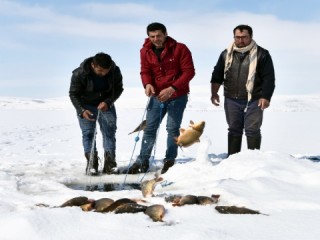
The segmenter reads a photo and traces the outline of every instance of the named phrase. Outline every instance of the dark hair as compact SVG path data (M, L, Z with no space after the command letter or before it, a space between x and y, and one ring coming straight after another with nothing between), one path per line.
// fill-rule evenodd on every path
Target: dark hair
M102 52L99 52L101 53L97 53L93 58L92 61L95 66L98 66L102 68L107 69L111 66L113 62L110 56L109 55Z
M234 28L233 33L235 36L235 31L238 30L240 30L240 32L245 31L243 30L247 30L251 38L252 36L253 31L252 28L248 25L238 25L238 26Z
M147 27L147 35L149 35L149 31L150 32L158 30L162 31L162 33L166 34L167 32L165 25L164 25L161 23L156 22L149 24Z

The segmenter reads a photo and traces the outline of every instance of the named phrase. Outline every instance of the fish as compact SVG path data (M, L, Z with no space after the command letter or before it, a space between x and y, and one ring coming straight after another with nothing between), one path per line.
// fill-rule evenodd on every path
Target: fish
M100 212L111 212L115 211L123 205L129 203L136 203L136 202L130 199L126 198L122 198L120 199L119 199L113 202L110 206L106 208L102 211Z
M200 196L196 197L198 198L199 205L209 205L218 203L220 195L212 195L211 197L204 196Z
M137 203L133 202L135 203L125 203L118 206L113 212L116 214L128 213L132 213L145 212L147 208L147 206L141 205Z
M190 124L188 128L184 129L185 128L180 128L180 134L179 136L174 138L176 143L179 147L188 147L192 145L197 142L200 142L200 139L199 139L202 134L204 130L205 125L205 121L201 121L197 123L195 123L191 120L190 119Z
M146 180L141 183L141 189L143 197L149 197L153 196L153 192L155 188L157 183L163 180L164 179L157 174L156 173L154 178L150 180Z
M165 201L169 203L172 203L173 206L181 206L189 204L208 205L214 204L218 203L220 195L218 195L212 194L210 197L206 196L184 195L186 196L180 195L173 195L166 197L165 196Z
M90 211L94 209L95 200L93 200L89 199L88 202L89 203L86 203L80 206L80 207L82 210L83 211L88 212L86 211Z
M81 197L77 197L70 199L62 204L63 205L60 205L61 208L66 207L79 206L89 203L90 201L87 197L83 196L79 196Z
M182 195L170 195L172 196L165 197L165 201L169 203L177 204L180 200L182 197Z
M103 198L96 200L94 206L95 212L104 212L114 201L113 199L107 198Z
M255 210L249 209L245 207L229 206L216 206L215 208L219 213L224 214L260 214L260 212Z
M146 127L146 120L143 120L138 127L128 134L129 135L136 132L144 130Z
M162 222L165 214L165 209L163 205L159 204L153 204L155 205L148 206L145 211L144 213L150 217L154 222Z
M198 197L194 195L186 195L182 197L181 197L177 203L174 203L171 205L176 206L191 205L195 204L199 204Z

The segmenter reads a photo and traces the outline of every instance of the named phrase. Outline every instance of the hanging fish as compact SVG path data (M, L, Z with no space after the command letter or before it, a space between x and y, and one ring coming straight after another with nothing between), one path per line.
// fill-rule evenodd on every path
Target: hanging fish
M205 122L204 121L200 121L200 122L195 124L192 120L190 120L190 124L188 128L185 129L181 128L180 131L180 135L177 137L175 137L176 144L181 147L188 147L197 142L200 142L200 139L199 139L203 132L205 126Z
M136 132L144 130L146 126L146 120L143 120L138 127L128 134L129 135Z
M150 180L146 180L141 183L141 189L143 197L151 197L153 196L153 192L155 188L157 183L161 182L164 179L161 177L157 174L156 173L154 178Z

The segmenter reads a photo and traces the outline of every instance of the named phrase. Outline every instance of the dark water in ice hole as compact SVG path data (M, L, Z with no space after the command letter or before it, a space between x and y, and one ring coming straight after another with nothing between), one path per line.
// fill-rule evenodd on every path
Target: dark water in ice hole
M111 191L130 190L141 190L140 184L138 183L124 183L126 184L115 183L101 184L103 183L97 184L88 184L72 183L70 184L66 184L67 187L72 189L74 190L93 191L109 192Z

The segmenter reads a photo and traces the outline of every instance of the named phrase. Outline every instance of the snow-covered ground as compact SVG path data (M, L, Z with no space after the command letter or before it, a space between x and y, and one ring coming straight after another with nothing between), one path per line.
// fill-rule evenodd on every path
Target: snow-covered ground
M320 162L308 159L320 159L319 147L320 143L318 124L320 113L320 95L286 96L274 95L270 108L265 111L262 133L263 137L261 151L246 150L245 137L243 141L243 151L226 159L227 145L227 128L222 103L220 107L214 107L210 102L209 88L207 87L193 87L181 127L187 127L189 121L206 120L205 130L201 138L201 142L180 150L174 166L163 176L164 180L163 184L158 184L154 192L155 196L145 199L147 204L163 204L166 210L163 222L154 222L144 213L124 214L85 212L78 207L54 208L38 206L38 204L57 206L74 197L85 196L91 199L110 198L115 199L126 198L139 199L144 197L139 189L121 188L106 192L101 188L95 191L86 191L85 186L102 186L113 183L122 184L140 183L143 176L144 180L153 178L153 173L145 175L105 175L98 177L88 177L84 175L85 161L83 154L80 131L74 110L68 97L52 99L32 99L5 97L0 97L1 116L0 121L0 239L164 239L214 239L261 240L282 239L299 240L303 239L314 240L319 239L320 205ZM117 145L117 166L124 167L139 154L140 144L135 142L136 134L128 135L142 120L147 100L142 89L128 88L116 103L118 118ZM175 207L165 201L165 197L176 194L188 194L209 196L219 193L220 199L217 204L204 206L198 205L190 205ZM220 214L215 209L216 205L243 206L260 212L266 215L252 215ZM154 165L161 166L164 155L166 134L164 124L161 124L156 147ZM97 140L99 152L102 158L101 136L98 130ZM77 190L67 186L78 186Z

